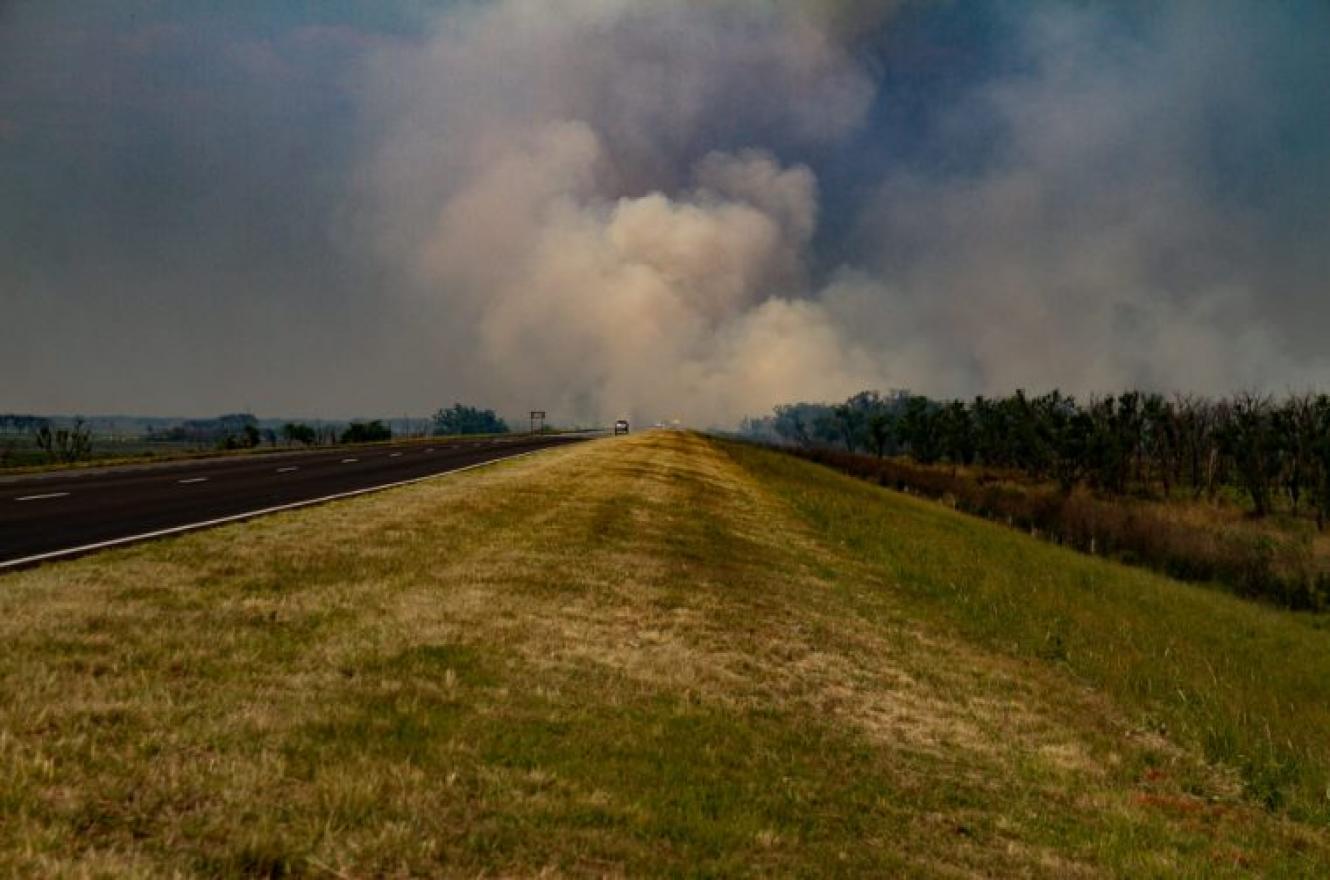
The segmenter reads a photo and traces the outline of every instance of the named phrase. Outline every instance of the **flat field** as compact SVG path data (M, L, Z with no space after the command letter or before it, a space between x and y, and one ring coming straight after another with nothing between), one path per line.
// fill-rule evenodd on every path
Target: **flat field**
M671 431L573 446L388 492L0 577L0 874L24 876L1189 876L1330 875L1330 634L1326 618L1282 612L1070 551L768 451Z

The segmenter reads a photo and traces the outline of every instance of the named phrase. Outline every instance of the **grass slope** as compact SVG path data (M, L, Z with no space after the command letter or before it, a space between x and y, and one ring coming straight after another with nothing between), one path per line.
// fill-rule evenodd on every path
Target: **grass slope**
M0 578L0 874L37 876L728 875L1110 876L1325 875L1330 865L1322 792L1327 747L1314 735L1325 720L1329 634L1303 619L1074 554L766 451L662 432L564 449L378 495L118 551Z

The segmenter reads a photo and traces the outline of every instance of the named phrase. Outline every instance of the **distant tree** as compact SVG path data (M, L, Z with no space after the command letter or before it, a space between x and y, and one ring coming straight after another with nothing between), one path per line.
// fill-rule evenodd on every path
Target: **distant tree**
M313 446L318 440L314 427L301 423L292 423L288 422L281 427L281 435L288 445L299 443L306 446Z
M484 410L456 402L452 407L438 410L433 417L433 435L438 436L445 436L475 434L499 434L509 432L509 425L491 409Z
M938 414L940 408L926 397L915 395L908 398L904 411L896 422L896 434L897 438L913 458L921 463L930 464L937 461L942 452L940 425Z
M1119 398L1112 394L1102 398L1092 398L1088 407L1088 413L1093 425L1087 463L1091 481L1097 488L1121 494L1126 492L1129 480L1134 441L1131 424L1131 412L1124 413Z
M849 398L842 406L842 418L851 432L854 446L870 450L880 458L889 452L896 451L895 431L898 411L902 409L909 396L908 392L892 391L884 395L876 391L863 391Z
M836 446L844 443L845 432L842 427L842 420L833 406L822 406L812 421L812 432L815 443L820 446Z
M1308 405L1307 423L1304 428L1308 435L1308 457L1311 463L1309 481L1311 494L1315 508L1318 529L1324 531L1330 518L1330 396L1319 394Z
M741 420L738 433L742 436L759 441L774 442L780 439L774 428L775 416L764 416L760 417L745 417Z
M1007 437L1002 409L997 402L978 395L971 404L970 410L976 444L977 458L985 465L995 467L1005 466L1010 463L1007 451Z
M230 450L237 449L252 449L259 445L262 439L262 433L255 422L242 422L226 421L227 428L216 444L221 448Z
M815 425L827 416L829 408L825 404L801 403L778 405L774 410L774 430L786 442L805 447L814 445Z
M854 452L862 434L863 427L866 422L867 415L863 409L854 405L852 401L832 407L831 414L832 429L848 452Z
M1217 470L1219 452L1214 433L1216 413L1214 404L1204 398L1193 395L1176 395L1173 406L1177 428L1178 456L1182 480L1190 484L1193 499L1199 499L1204 493L1208 498L1212 492L1214 474Z
M1088 413L1076 406L1072 397L1063 398L1062 404L1048 409L1053 474L1063 494L1070 494L1089 469L1091 462L1091 451L1094 443L1095 423Z
M341 443L361 443L385 441L391 439L392 431L382 420L373 420L368 422L353 422L342 432Z
M1145 479L1147 486L1155 481L1159 482L1165 499L1171 496L1173 488L1180 480L1182 465L1182 449L1181 424L1173 403L1158 394L1145 395L1143 409L1145 425L1145 451L1147 473Z
M866 431L868 439L875 454L880 458L893 446L896 432L896 414L884 406L878 406L871 411L866 421Z
M1039 479L1047 477L1052 469L1053 459L1053 426L1055 420L1063 411L1067 401L1058 390L1034 397L1027 397L1023 391L1018 391L1016 396L1007 401L1013 407L1014 423L1017 429L1015 438L1017 463L1025 472Z
M1280 477L1283 490L1291 504L1292 512L1296 514L1305 495L1316 492L1314 488L1318 474L1315 450L1319 438L1316 414L1316 398L1310 394L1290 395L1273 413L1277 434L1282 438L1284 452Z
M231 413L219 416L213 422L223 432L239 436L247 436L250 429L258 430L258 420L252 413Z
M952 401L941 407L937 414L939 438L941 454L951 462L954 468L959 465L970 465L976 456L976 442L973 421L969 411L962 401Z
M50 425L49 419L40 416L12 413L0 414L0 431L14 431L20 433L30 433L35 434L41 427Z
M1235 466L1239 479L1251 498L1256 517L1264 517L1271 511L1270 488L1280 472L1282 445L1270 398L1249 393L1235 396L1231 404L1231 417L1222 435L1221 441Z
M91 457L92 449L91 432L82 418L77 418L71 428L53 428L49 422L41 423L34 433L34 442L46 455L49 461L56 462L70 463Z
M862 449L873 452L881 458L887 451L895 451L894 431L897 411L901 409L909 396L908 392L892 391L884 395L876 391L863 391L851 397L833 409L841 439L849 450Z

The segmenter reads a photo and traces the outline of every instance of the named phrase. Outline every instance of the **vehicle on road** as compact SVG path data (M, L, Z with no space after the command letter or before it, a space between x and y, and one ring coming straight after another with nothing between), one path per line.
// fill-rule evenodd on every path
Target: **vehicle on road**
M614 428L614 435L617 436L621 434L629 434L629 421L622 419L615 421Z

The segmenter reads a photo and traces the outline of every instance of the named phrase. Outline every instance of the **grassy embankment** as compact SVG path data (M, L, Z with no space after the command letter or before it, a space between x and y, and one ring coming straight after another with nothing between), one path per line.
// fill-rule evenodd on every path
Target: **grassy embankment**
M1330 869L1325 782L1330 759L1330 635L1316 618L1286 614L1074 553L781 455L680 434L655 433L559 450L357 500L113 552L0 579L0 873L37 875L306 874L317 876L660 873L1209 876L1257 872L1322 876Z
M1169 499L1096 493L1083 486L1068 494L1053 484L1008 471L920 464L905 458L882 458L819 448L791 449L791 453L867 480L942 501L958 509L1012 525L1061 544L1145 566L1177 578L1221 584L1240 595L1297 610L1330 611L1330 532L1319 532L1306 504L1301 511L1291 510L1286 500L1273 516L1253 519L1247 497L1228 486L1210 503L1179 492Z

